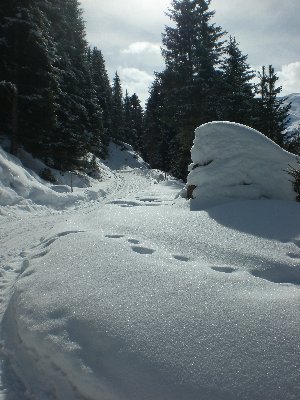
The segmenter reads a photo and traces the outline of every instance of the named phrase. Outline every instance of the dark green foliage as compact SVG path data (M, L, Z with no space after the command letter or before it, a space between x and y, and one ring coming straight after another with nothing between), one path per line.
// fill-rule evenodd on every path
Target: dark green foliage
M166 171L170 170L170 143L171 137L167 136L170 131L167 125L163 121L163 115L165 111L165 103L161 80L157 77L150 90L150 94L146 106L144 121L144 126L142 140L142 154L144 158L152 167Z
M300 155L300 125L297 125L299 126L291 131L286 132L284 136L284 140L283 145L284 149L285 149L290 152L297 155Z
M104 133L100 100L94 84L93 76L87 54L87 44L85 38L85 29L78 0L2 0L0 7L0 81L5 81L15 85L18 93L17 100L17 140L25 148L51 165L63 170L81 168L85 165L84 160L88 152L92 151L97 155L101 155L105 152ZM8 93L3 102L7 105L0 108L0 116L4 123L2 129L6 134L11 132L12 119L7 112L7 108L12 108ZM4 90L1 96L3 100Z
M124 141L129 144L133 146L134 150L141 152L142 148L143 124L143 110L138 97L135 92L132 96L129 96L127 90L124 99Z
M116 72L113 80L112 93L111 119L111 131L112 139L118 142L124 140L124 115L123 96L121 84L119 76L117 72Z
M221 70L222 74L220 78L219 94L218 119L226 121L241 123L245 125L251 126L253 117L254 99L254 86L251 82L255 75L253 71L251 71L246 61L248 56L242 54L238 47L238 43L231 36L225 48L225 58L221 64Z
M209 10L210 0L173 0L168 15L175 26L166 28L162 38L164 47L162 52L165 62L166 68L158 77L161 83L161 95L164 99L164 107L160 113L160 120L164 127L163 132L169 143L170 147L168 157L171 161L169 168L178 177L185 178L187 174L187 167L190 161L190 152L195 128L201 124L217 118L217 84L220 73L217 68L222 50L222 44L221 39L223 35L222 29L209 22L215 13Z
M268 137L281 146L283 146L284 140L284 130L287 125L289 112L291 105L284 105L286 99L278 97L282 89L281 87L276 87L276 83L278 78L274 71L274 68L270 65L267 73L264 66L262 67L262 71L259 75L260 80L257 91L260 96L256 102L256 107L254 127Z
M56 179L49 168L44 168L41 172L40 174L41 178L49 182L54 184L56 183Z
M287 171L289 175L293 178L292 182L294 190L295 191L297 195L296 197L296 201L300 202L300 161L298 158L297 162L298 164L298 168L296 168L290 167L288 171Z
M57 111L57 129L49 140L50 146L49 150L53 164L61 169L73 169L80 168L87 152L92 150L100 154L101 147L102 112L97 100L93 86L87 56L87 44L85 38L85 29L78 0L53 0L46 11L50 22L52 36L56 44L56 52L53 63L58 83L58 90L55 94L55 99L58 104Z
M55 82L51 64L51 55L48 49L52 47L53 43L48 31L48 21L39 6L43 2L34 0L18 1L2 0L0 8L0 79L15 85L18 93L17 109L18 123L17 140L35 155L39 154L46 140L47 133L56 127L55 106L53 99L53 90ZM9 128L10 124L6 117L5 129ZM6 109L1 109L0 114L5 113ZM10 105L9 97L6 103Z
M112 135L111 130L111 117L112 95L112 91L109 80L105 65L105 62L101 51L95 47L92 50L88 49L87 57L89 62L93 85L98 102L103 112L102 116L103 126L103 135L102 142L106 147Z

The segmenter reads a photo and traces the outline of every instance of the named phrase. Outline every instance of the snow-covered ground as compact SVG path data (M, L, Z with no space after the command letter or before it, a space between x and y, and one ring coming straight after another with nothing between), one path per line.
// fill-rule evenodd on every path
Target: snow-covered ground
M237 200L208 208L204 211L191 211L189 203L178 195L183 185L169 177L164 181L161 172L152 170L128 148L124 152L112 145L110 149L110 160L99 165L102 182L78 176L73 194L66 190L54 191L4 152L0 154L1 182L0 191L11 199L8 206L0 206L0 272L1 353L3 358L0 383L0 400L103 400L297 400L300 396L299 308L300 304L300 203L283 200ZM61 177L60 186L66 185L70 177ZM31 159L32 168L38 165Z
M300 122L300 93L295 93L288 95L286 98L286 104L291 103L291 108L289 114L289 124L287 128L287 131L292 131L298 128L299 130Z

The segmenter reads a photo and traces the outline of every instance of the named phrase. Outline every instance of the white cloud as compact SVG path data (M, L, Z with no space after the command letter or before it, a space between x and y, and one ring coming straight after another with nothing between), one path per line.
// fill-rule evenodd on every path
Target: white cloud
M160 54L161 50L160 49L160 43L155 43L147 42L143 41L145 42L137 42L131 43L127 49L125 49L121 50L121 53L126 54L132 54L149 53Z
M300 92L300 62L294 62L292 63L281 66L281 71L276 72L279 78L278 84L279 83L282 87L282 95L288 95L288 94Z
M151 75L145 71L141 70L137 68L131 68L119 66L118 71L124 92L127 89L130 95L136 92L143 106L148 97L148 90L154 80L154 75Z

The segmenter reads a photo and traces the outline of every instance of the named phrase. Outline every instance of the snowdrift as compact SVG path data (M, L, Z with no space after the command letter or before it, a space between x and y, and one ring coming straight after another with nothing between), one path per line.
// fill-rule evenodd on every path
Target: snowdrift
M104 207L68 213L68 222L61 223L49 232L23 258L23 271L14 287L14 291L4 319L3 337L6 351L14 370L25 386L30 399L61 400L87 399L94 400L294 400L299 398L299 346L300 222L299 203L270 200L271 209L262 201L245 201L221 205L215 208L216 220L211 218L207 212L191 212L182 199L171 205L157 198L156 203L146 191L143 195L144 205L136 204L136 196L122 201L114 200ZM225 219L229 212L235 215L235 225L249 217L250 235L242 232L242 226L226 228L215 221L222 215ZM153 190L165 197L169 189L159 184L153 184ZM138 174L124 173L128 183L138 179ZM281 214L282 220L274 220L274 215Z
M114 170L150 169L149 167L133 149L130 145L126 144L117 145L110 142L107 160L103 160L97 159L98 172L93 175L95 179L85 174L78 174L67 172L63 173L51 168L51 172L56 181L56 184L52 184L40 178L39 174L47 167L44 163L39 160L34 158L28 153L22 149L19 150L19 158L15 157L8 153L0 146L0 206L15 206L28 210L37 206L44 206L59 210L60 209L73 206L80 201L89 200L99 200L105 196L109 180L112 178ZM162 172L152 173L154 177ZM71 181L74 191L71 193Z
M60 209L72 205L77 201L84 198L82 195L76 194L71 194L68 186L64 185L57 186L48 184L47 182L43 180L33 170L24 167L21 161L17 158L7 153L0 147L0 206L10 206L19 205L28 207L31 205L42 205L52 207L56 209ZM58 189L60 191L66 193L58 193Z
M290 177L286 171L291 166L296 167L296 156L285 151L258 131L240 124L228 122L212 122L203 125L196 129L194 144L191 151L192 163L189 167L189 173L187 181L187 186L192 197L191 204L191 209L200 209L210 207L228 201L236 199L263 199L296 200L296 194L290 181Z

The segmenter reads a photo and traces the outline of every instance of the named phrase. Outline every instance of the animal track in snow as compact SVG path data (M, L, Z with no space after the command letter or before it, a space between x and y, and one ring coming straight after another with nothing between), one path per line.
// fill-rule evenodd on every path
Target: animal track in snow
M272 268L268 268L263 270L255 270L249 271L253 276L267 280L271 282L278 283L287 283L296 285L300 285L300 267L293 267L286 265L277 265Z
M33 259L44 257L49 251L50 250L45 250L41 252L33 255L30 257Z
M114 239L115 238L123 238L124 236L125 235L115 234L108 234L110 235L105 235L105 237Z
M61 232L56 235L57 237L61 237L71 234L81 233L85 231L80 231L74 230L72 231L67 231Z
M50 239L44 243L43 247L46 248L48 247L57 240L56 236L55 238Z
M173 255L174 259L178 260L179 261L188 262L190 259L187 257L179 255Z
M141 254L145 254L145 255L149 254L153 254L155 251L156 250L140 246L133 246L131 247L134 252Z
M225 266L223 267L211 267L211 269L218 272L229 273L234 273L232 272L236 271L236 269L231 267L227 267Z
M141 242L139 240L133 239L128 239L128 242L134 244L138 244Z
M120 200L116 200L112 201L108 204L114 204L118 205L122 207L133 207L140 206L140 204L139 203L134 201Z
M43 245L44 248L46 248L48 247L56 241L59 237L63 237L68 235L71 234L81 233L85 231L79 231L73 230L71 231L67 231L61 232L57 234L53 237L46 239L43 236L40 240Z

